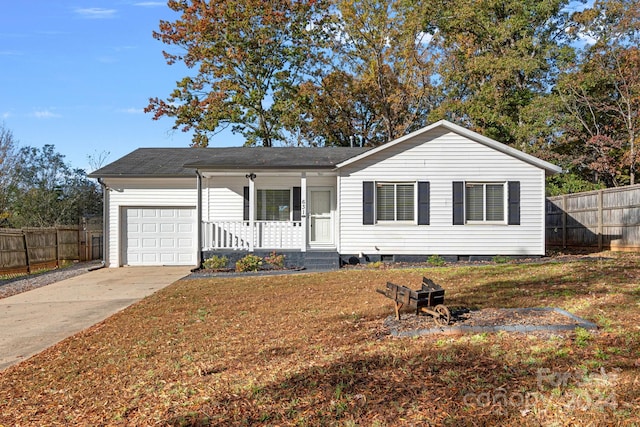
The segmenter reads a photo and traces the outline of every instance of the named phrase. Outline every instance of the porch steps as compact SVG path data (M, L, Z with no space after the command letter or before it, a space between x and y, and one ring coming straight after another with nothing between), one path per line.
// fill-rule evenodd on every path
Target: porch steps
M338 253L335 251L306 251L305 254L305 259L304 264L306 269L311 270L338 270L340 267L340 261Z

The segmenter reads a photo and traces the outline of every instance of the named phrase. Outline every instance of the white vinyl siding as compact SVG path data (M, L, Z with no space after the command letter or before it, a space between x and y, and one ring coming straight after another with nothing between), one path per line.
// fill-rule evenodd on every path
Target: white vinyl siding
M126 220L122 217L128 207L145 208L172 208L195 209L197 204L196 176L192 178L169 178L163 179L159 178L153 179L146 178L128 179L112 178L103 180L109 189L107 220L107 232L108 248L106 256L110 267L117 267L123 265L122 252L123 243L126 238ZM194 228L193 237L193 250L195 260L197 236Z
M339 169L340 252L344 254L397 254L418 255L422 254L457 255L544 255L544 170L443 128L437 128ZM395 223L382 227L377 224L363 226L363 185L364 181L385 182L411 182L430 181L430 225L426 227L410 223ZM520 182L520 225L514 226L506 225L506 221L457 226L453 225L453 196L452 185L454 181L495 183ZM503 220L507 217L506 209L503 213Z
M203 221L241 221L243 217L243 208L244 204L243 189L250 184L244 174L233 176L216 176L203 179ZM300 176L279 176L277 171L268 173L258 173L254 181L256 190L256 204L259 192L263 190L285 190L289 193L293 187L298 187L302 184ZM336 188L336 176L308 176L307 181L307 187L320 186Z

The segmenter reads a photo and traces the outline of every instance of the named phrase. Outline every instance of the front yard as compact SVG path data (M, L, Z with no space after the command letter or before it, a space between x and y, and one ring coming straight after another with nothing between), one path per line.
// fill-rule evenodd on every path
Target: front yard
M342 426L455 425L636 425L640 424L640 255L608 254L609 259L562 263L478 266L386 270L358 269L319 274L182 280L109 319L0 374L0 425L338 425ZM382 321L394 311L390 300L374 292L388 281L417 287L424 275L446 288L445 304L476 309L495 307L558 307L598 324L599 331L521 334L504 332L454 336L437 334L415 338L393 338L386 334Z

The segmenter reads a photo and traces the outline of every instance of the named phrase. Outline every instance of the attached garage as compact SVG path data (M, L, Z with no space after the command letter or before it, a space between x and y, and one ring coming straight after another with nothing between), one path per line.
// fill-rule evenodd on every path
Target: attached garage
M122 265L139 266L184 265L196 265L197 241L196 234L197 230L196 215L196 209L192 207L122 207Z

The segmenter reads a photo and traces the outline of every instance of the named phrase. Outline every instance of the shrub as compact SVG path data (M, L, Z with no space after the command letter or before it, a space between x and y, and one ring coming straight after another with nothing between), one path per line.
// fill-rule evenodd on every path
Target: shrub
M366 266L369 268L374 269L378 269L382 267L383 266L383 262L381 261L377 261L369 263Z
M228 258L225 256L220 257L216 255L213 256L205 260L203 263L204 268L209 269L218 270L226 268L228 262Z
M511 258L503 256L497 255L492 258L494 263L499 264L507 263L510 259Z
M275 251L274 250L271 254L264 258L264 262L265 261L270 264L274 267L280 269L284 268L285 258L286 256L283 254L277 255Z
M249 254L244 257L236 262L235 267L237 272L258 271L263 263L263 259L262 258L252 254Z
M442 266L446 263L445 259L438 255L433 254L435 255L431 255L427 260L428 265L436 266Z

